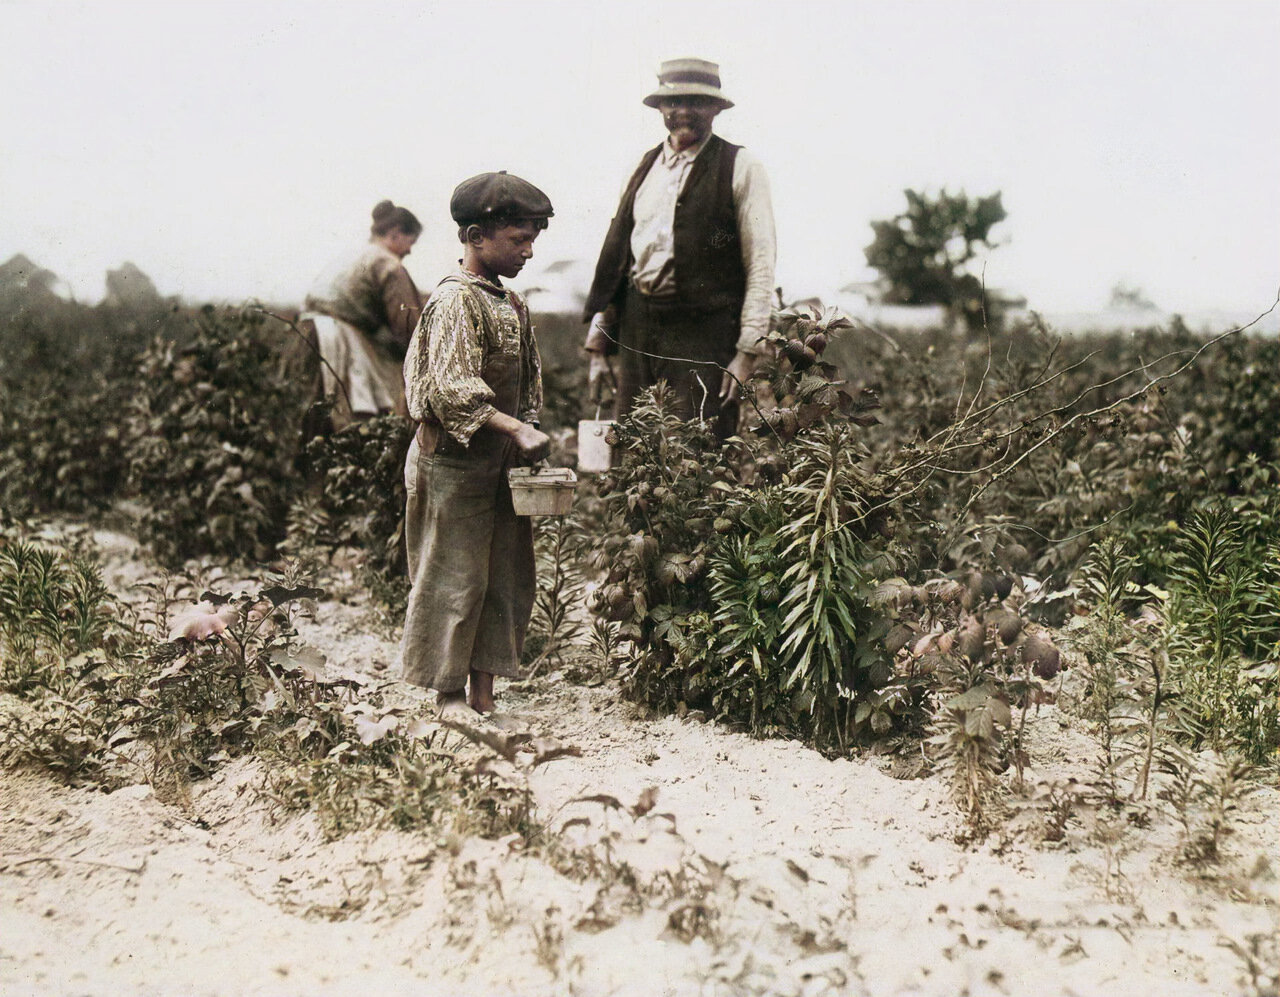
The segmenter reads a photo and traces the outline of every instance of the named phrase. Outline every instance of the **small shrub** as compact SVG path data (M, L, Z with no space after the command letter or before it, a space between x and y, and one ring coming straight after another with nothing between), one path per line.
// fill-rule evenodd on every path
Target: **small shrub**
M305 462L312 484L309 494L295 503L290 513L289 534L286 549L296 554L323 548L331 552L341 547L355 547L363 551L362 578L377 602L386 607L389 616L403 616L408 590L407 567L403 533L406 497L404 482L405 464L414 426L399 415L388 414L353 423L340 431L312 439L306 447Z
M0 377L0 506L12 514L87 513L105 509L119 493L124 477L122 414L137 388L128 367L117 358L107 358L102 366L87 370L60 362L53 367L24 371L21 376Z
M39 547L20 539L0 544L0 689L21 694L39 688L55 691L63 690L75 680L73 660L98 646L107 631L114 605L102 581L96 565L89 556Z
M895 674L881 643L889 624L871 600L876 581L894 567L881 532L890 502L882 479L867 472L859 429L870 422L874 399L855 400L832 381L836 370L819 359L829 337L849 328L836 314L794 309L784 315L776 338L777 357L763 363L750 389L758 407L758 433L720 443L706 425L672 415L662 385L618 427L618 463L600 485L605 523L591 562L605 576L594 597L595 612L622 625L638 653L622 677L629 694L660 708L696 707L722 719L745 723L756 733L789 732L834 753L848 749L857 735L882 736L913 703L912 695L888 691Z
M1168 593L1164 608L1176 717L1181 734L1194 746L1210 745L1217 750L1235 749L1256 765L1272 759L1280 745L1280 644L1280 606L1275 597L1280 588L1280 538L1250 531L1249 522L1227 505L1218 504L1193 513L1176 537L1170 553Z
M1001 727L1007 732L1013 723L1010 707L996 683L978 669L957 673L957 682L967 688L942 700L934 718L934 733L930 739L937 760L945 772L953 797L965 816L974 834L981 835L989 828L996 804L997 777L1003 766Z
M143 388L129 408L125 451L130 491L141 498L146 507L139 526L139 538L150 544L161 562L171 566L201 554L267 560L283 535L287 509L299 488L293 470L302 413L302 387L279 373L279 353L260 310L217 310L207 305L195 319L195 334L181 349L171 341L157 340L141 355L137 372Z

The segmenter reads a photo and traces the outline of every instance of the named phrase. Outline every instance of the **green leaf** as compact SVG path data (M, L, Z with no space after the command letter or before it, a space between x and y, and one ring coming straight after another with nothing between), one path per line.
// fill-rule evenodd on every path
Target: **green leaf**
M315 587L301 586L290 588L279 586L273 586L262 590L261 597L266 599L272 603L273 607L277 607L293 601L302 599L317 600L324 598L325 594L324 590Z

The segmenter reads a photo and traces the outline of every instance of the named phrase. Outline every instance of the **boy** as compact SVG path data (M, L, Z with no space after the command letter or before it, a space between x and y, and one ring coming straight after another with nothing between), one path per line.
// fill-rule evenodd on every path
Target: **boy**
M456 187L449 206L465 250L458 270L441 280L419 320L404 363L408 412L420 424L406 461L406 538L411 584L402 645L404 679L436 690L440 714L472 719L494 710L494 676L517 677L524 638L534 599L535 571L530 520L514 514L506 472L512 464L534 462L548 455L550 440L536 424L542 401L540 360L524 301L500 282L516 276L532 255L532 245L554 211L545 193L526 181L501 171L472 177Z

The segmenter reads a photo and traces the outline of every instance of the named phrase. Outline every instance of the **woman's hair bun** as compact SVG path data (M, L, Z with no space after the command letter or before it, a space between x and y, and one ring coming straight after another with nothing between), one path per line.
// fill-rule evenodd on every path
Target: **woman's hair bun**
M390 199L384 199L374 207L372 213L373 223L370 230L372 236L382 236L394 230L399 230L411 236L418 236L422 230L422 225L408 209L395 205Z

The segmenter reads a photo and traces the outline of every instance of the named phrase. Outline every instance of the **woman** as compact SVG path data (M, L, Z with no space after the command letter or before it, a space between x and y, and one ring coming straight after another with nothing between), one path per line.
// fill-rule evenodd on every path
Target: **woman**
M355 420L393 411L405 415L402 362L423 305L412 279L402 264L423 229L413 213L385 199L373 208L370 242L353 261L348 257L321 279L306 299L300 323L309 336L314 329L315 343L321 359L318 390L332 402L332 428L338 430Z

